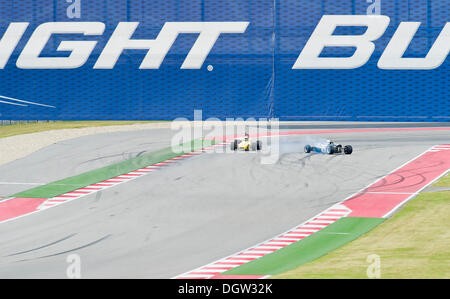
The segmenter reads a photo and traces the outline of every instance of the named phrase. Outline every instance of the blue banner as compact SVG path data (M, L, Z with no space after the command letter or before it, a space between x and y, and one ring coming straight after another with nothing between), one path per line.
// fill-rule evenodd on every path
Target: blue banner
M449 41L440 35L447 23L450 9L449 1L327 0L151 0L2 0L0 6L0 58L0 98L0 119L29 120L170 120L180 117L192 119L194 110L202 110L204 118L255 118L276 117L282 120L405 121L450 121L448 46ZM375 47L367 62L352 68L295 68L296 61L322 20L327 16L389 16L386 30L379 29L382 34L373 40ZM392 69L380 68L379 60L403 22L421 22L402 58L425 58L428 53L446 52L443 63L436 67L424 68L417 67ZM343 58L356 57L357 45L325 45L318 58ZM332 36L364 36L370 29L364 23L359 26L338 25ZM115 61L113 52L121 45L126 46ZM172 31L177 33L173 44L169 41ZM98 61L105 61L114 65L109 68ZM124 32L132 33L125 42ZM397 41L404 39L404 34L398 34ZM159 66L156 62L158 56L163 58ZM119 32L119 24L124 24L123 31ZM165 54L163 49L166 44L170 46ZM239 34L239 26L246 29ZM214 40L214 30L219 32ZM87 24L84 31L80 24ZM436 51L429 51L436 44Z

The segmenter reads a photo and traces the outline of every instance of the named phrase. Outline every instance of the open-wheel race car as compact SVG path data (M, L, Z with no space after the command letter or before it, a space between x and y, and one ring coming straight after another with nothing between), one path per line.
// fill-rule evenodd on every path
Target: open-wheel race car
M328 155L337 154L344 154L348 155L352 154L353 150L352 146L351 145L347 145L343 146L344 145L334 143L333 141L327 140L327 142L323 144L309 145L305 145L304 149L305 153L309 153L312 152L330 154Z
M246 134L243 138L234 140L231 144L231 149L234 151L240 150L245 151L260 151L262 148L262 142L259 140L254 140L250 139L248 134Z

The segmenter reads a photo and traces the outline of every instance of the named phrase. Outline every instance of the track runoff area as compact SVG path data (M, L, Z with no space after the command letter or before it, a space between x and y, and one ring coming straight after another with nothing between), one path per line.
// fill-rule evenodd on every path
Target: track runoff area
M355 239L381 223L406 202L450 170L450 143L433 145L424 152L378 179L354 194L331 206L322 212L287 231L249 248L178 275L173 278L180 279L221 279L225 278L240 279L254 279L265 278L287 271L293 267L313 260ZM207 146L193 146L191 151L175 154L169 149L163 149L148 155L100 169L20 192L0 202L0 225L46 210L100 191L111 188L157 171L190 158L227 145L233 140L234 135L221 138L217 138ZM324 130L285 131L277 133L281 136L296 136L320 134L359 133L368 134L378 132L420 132L439 131L450 132L450 127L431 128L383 128ZM263 138L268 136L258 136Z
M369 231L393 214L396 210L426 187L448 172L450 168L450 144L444 144L435 146L356 193L319 214L286 232L272 238L255 246L178 276L176 278L204 279L208 278L217 279L254 279L267 278L275 274L279 274L291 269L293 264L298 265L311 261L355 239L359 236Z

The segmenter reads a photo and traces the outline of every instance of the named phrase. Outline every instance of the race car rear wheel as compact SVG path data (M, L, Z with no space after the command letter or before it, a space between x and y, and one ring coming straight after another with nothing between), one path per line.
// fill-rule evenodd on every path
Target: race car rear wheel
M236 151L238 146L238 140L234 140L231 144L231 150Z
M351 145L346 145L344 148L344 153L347 155L353 154L352 153L353 150Z

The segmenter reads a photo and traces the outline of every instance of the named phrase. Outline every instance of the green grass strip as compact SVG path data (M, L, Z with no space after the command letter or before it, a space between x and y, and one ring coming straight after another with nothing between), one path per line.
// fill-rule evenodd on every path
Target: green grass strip
M222 273L224 275L273 275L281 273L294 268L305 263L312 261L357 238L363 234L369 231L384 221L386 219L380 218L344 217L316 233L304 239L258 259Z
M403 206L401 210L368 233L353 241L311 262L300 266L287 272L275 276L272 278L289 279L305 278L310 279L368 279L367 271L372 262L367 260L368 256L375 254L379 256L380 260L381 279L450 279L450 229L450 217L450 191L442 192L423 192ZM444 187L450 187L450 181L444 180L449 183Z
M174 153L171 147L165 148L154 152L148 153L138 157L84 173L57 181L25 191L12 195L12 197L43 198L49 198L64 194L87 186L93 184L145 167L176 157L182 154L198 150L206 146L214 144L214 141L204 141L199 140L191 142L191 151L187 150L181 153Z

